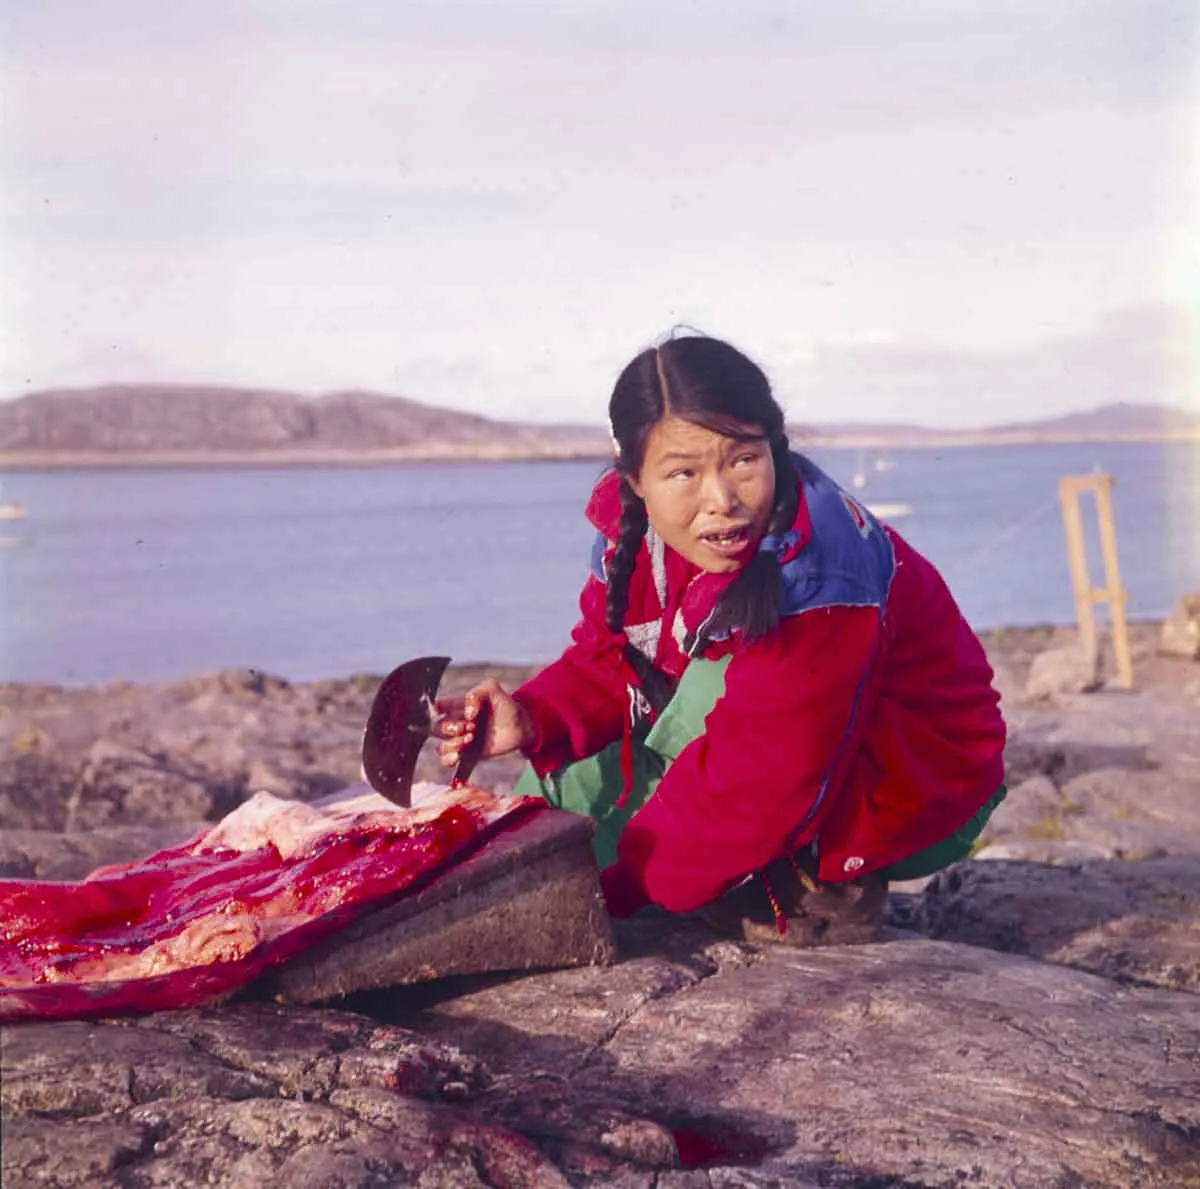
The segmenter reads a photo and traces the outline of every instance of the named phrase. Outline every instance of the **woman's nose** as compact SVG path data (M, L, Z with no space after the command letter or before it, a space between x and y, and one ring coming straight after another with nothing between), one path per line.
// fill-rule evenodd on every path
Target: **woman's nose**
M718 472L707 479L704 488L705 499L709 509L724 514L730 513L736 506L736 495L734 487L727 477Z

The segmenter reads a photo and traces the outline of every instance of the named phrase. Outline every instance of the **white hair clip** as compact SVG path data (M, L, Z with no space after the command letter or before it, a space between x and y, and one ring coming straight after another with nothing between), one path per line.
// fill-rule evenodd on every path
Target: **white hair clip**
M612 444L614 455L618 457L621 455L621 448L617 437L610 423L610 439Z

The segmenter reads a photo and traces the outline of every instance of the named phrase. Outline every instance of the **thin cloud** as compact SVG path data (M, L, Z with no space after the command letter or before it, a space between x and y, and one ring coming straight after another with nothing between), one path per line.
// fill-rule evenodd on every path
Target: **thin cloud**
M50 386L95 359L95 380L214 379L292 388L393 388L398 377L428 375L429 389L406 395L497 414L583 416L612 379L606 365L681 319L741 341L767 362L827 356L871 327L886 327L918 351L1000 361L1037 355L1039 341L1081 335L1109 309L1187 298L1188 279L1176 264L1195 223L1194 68L1200 13L1191 4L1098 2L792 6L688 0L639 5L609 0L512 6L457 0L386 5L297 0L179 6L131 0L88 6L52 2L6 8L2 145L6 373ZM933 420L959 415L947 386L908 372L902 386ZM162 372L151 377L118 370L136 362Z

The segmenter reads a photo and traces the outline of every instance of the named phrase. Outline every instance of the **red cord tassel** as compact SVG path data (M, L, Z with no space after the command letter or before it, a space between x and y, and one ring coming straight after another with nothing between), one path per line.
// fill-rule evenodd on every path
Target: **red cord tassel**
M759 872L774 916L777 932L782 936L787 934L787 922L770 881L765 870Z

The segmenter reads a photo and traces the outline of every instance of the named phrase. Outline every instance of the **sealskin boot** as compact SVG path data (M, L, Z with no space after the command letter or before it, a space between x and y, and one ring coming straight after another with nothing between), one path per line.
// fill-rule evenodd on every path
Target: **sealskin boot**
M866 943L879 938L888 896L888 883L877 872L845 884L818 883L804 868L808 865L797 856L797 861L779 860L697 912L697 916L721 933L754 943L775 943L803 947Z

